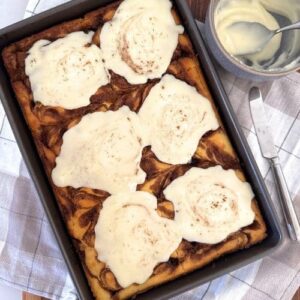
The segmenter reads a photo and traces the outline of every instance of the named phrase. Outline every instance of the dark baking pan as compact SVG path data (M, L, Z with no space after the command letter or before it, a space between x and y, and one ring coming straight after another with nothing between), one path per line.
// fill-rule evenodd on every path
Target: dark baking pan
M239 157L243 168L254 190L268 228L268 237L261 243L250 248L227 255L201 269L156 288L137 297L139 299L166 299L193 288L250 263L272 252L280 242L281 235L276 216L263 180L227 97L206 49L203 40L185 0L175 0L174 2L183 21L186 31L189 35L199 56L199 60L207 82L227 131ZM82 300L88 300L93 298L79 260L66 229L53 193L38 155L31 135L10 85L8 77L1 58L0 65L0 96L22 154L32 177L57 240L62 252L79 295ZM0 31L0 52L6 46L16 41L67 20L76 18L87 12L112 2L111 0L74 0L68 3L8 27Z

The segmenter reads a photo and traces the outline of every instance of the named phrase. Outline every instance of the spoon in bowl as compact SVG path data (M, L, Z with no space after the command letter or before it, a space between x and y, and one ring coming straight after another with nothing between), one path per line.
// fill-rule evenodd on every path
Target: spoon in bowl
M254 54L260 52L269 42L275 35L288 30L300 29L300 21L296 22L296 23L280 28L276 30L270 30L263 25L257 22L236 22L230 26L230 32L232 39L238 43L237 51L236 55L244 56Z

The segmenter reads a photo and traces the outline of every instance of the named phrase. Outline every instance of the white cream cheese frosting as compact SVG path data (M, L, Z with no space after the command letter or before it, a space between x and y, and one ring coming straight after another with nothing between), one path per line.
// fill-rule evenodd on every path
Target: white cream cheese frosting
M103 51L106 66L114 72L126 78L127 81L132 84L141 84L147 82L148 79L160 78L167 69L171 61L174 52L178 43L178 35L183 33L183 27L176 25L171 12L172 3L168 0L153 0L149 1L131 0L124 0L118 8L112 20L104 25L101 31L100 37L101 47Z
M228 235L237 231L241 228L253 223L255 215L251 207L251 202L254 196L251 188L249 184L240 180L233 170L225 170L219 166L206 169L196 168L190 169L186 174L174 180L164 191L165 197L174 204L175 216L174 222L180 227L183 238L189 241L211 244L216 244L226 239Z
M94 33L92 31L88 33L80 32L71 33L53 42L46 40L38 40L29 50L28 55L25 61L25 71L30 80L34 101L39 102L47 106L56 106L68 109L74 109L86 106L90 103L90 97L102 86L107 84L110 80L109 75L104 66L103 62L102 51L96 45L90 44Z
M249 32L247 26L238 28L244 29L240 32L236 32L235 28L232 24L239 22L257 22L272 30L278 29L279 25L275 18L269 13L263 5L260 0L221 0L215 13L215 25L218 36L222 44L227 51L233 55L240 55L244 53L250 53L256 50L252 48L256 44L255 37L255 33ZM262 49L257 49L258 53L249 55L248 59L256 63L265 60L271 59L279 49L281 40L281 35L277 35ZM257 40L261 33L259 30L257 33Z
M297 22L300 18L300 5L299 0L220 0L215 10L214 19L215 28L218 36L221 43L228 52L246 64L257 69L262 69L268 71L274 71L280 69L290 69L299 65L300 42L300 32L296 30L275 35L262 49L259 40L263 40L265 32L259 29L251 30L247 28L247 23L243 26L236 27L232 25L238 22L260 23L270 30L275 30L289 23ZM242 54L254 52L256 44L258 48L256 54Z
M170 256L177 248L182 239L180 232L173 221L159 216L156 211L157 207L157 199L151 194L144 192L136 192L132 193L125 193L113 195L104 201L95 230L96 237L95 242L95 248L98 254L98 259L107 264L115 276L119 284L124 288L134 283L141 284L145 282L152 274L155 267L158 263L168 261Z
M197 148L199 141L204 134L211 130L215 130L220 126L217 120L211 104L208 99L199 94L195 88L182 81L177 79L172 75L167 74L162 78L160 82L153 87L144 102L138 114L149 131L151 148L160 161L172 164L184 164L190 161Z
M59 156L56 159L56 166L53 170L52 177L54 184L60 187L71 186L75 188L86 187L103 190L111 193L116 193L130 191L134 191L137 185L144 182L146 175L144 171L140 168L140 163L143 147L148 143L145 133L136 113L130 111L128 107L124 106L117 111L97 112L85 115L79 123L67 131L63 136L63 142Z

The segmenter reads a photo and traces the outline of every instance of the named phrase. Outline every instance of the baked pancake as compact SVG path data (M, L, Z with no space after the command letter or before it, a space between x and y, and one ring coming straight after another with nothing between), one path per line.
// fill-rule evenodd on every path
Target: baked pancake
M212 245L183 240L167 262L157 264L150 278L141 284L133 284L126 288L122 288L109 268L103 263L97 259L98 255L95 249L95 227L104 202L110 195L107 191L88 188L57 187L52 181L51 174L56 165L55 161L61 150L64 133L79 123L84 115L95 112L116 111L125 105L137 114L150 91L159 82L159 78L150 80L145 83L132 85L119 75L110 70L110 83L100 87L95 94L91 96L90 103L86 106L74 109L67 109L60 107L46 106L34 101L31 85L25 71L25 62L29 50L34 43L42 39L52 41L62 38L71 33L79 31L89 32L94 31L92 43L100 47L100 40L99 35L104 24L112 19L121 1L109 5L98 9L87 14L81 18L66 22L26 38L11 45L5 49L2 54L5 65L10 77L12 86L34 140L39 154L59 205L61 213L76 248L92 291L96 299L126 299L199 268L228 253L249 247L263 240L266 236L266 227L256 200L252 198L252 209L255 215L255 219L253 223L231 234L222 242ZM201 70L198 60L189 38L186 34L180 34L178 44L168 68L166 72L196 88L199 93L210 101L220 125L218 129L206 133L201 139L190 163L178 165L172 165L159 161L149 146L143 149L140 167L146 174L146 181L138 186L137 190L151 193L158 199L157 212L161 217L173 219L175 214L173 204L165 198L163 191L177 178L183 175L194 167L208 168L220 165L224 170L233 169L242 182L246 180L238 158L226 134ZM172 11L175 22L179 25L181 22L173 7ZM78 160L83 159L78 155Z

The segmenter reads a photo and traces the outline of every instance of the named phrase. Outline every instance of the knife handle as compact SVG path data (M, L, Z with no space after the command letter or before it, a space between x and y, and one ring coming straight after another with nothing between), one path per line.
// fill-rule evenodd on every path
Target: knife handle
M279 158L272 158L271 161L271 165L275 179L277 187L281 205L283 210L285 219L287 224L287 227L290 237L292 240L300 242L300 224L295 211L293 204L284 175L281 167Z

